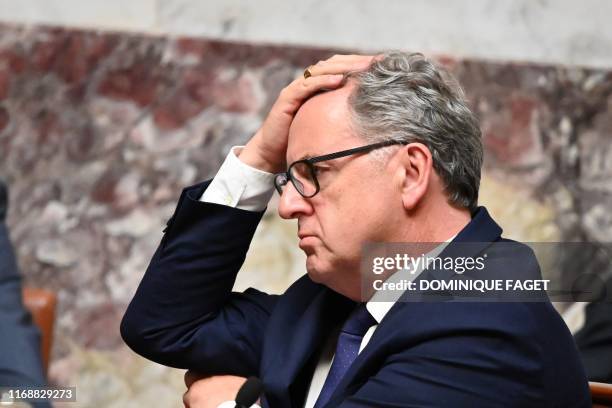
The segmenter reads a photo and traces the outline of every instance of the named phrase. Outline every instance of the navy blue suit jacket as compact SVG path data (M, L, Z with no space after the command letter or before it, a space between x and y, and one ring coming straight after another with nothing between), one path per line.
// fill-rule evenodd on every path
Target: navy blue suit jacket
M21 279L7 229L4 222L0 219L0 392L3 387L42 387L46 385L43 373L40 352L40 333L33 323L30 315L23 305ZM31 402L34 407L51 407L46 401Z
M334 327L342 323L356 303L305 276L301 277L281 295L269 295L251 288L241 293L231 292L234 282L262 214L198 201L208 184L204 183L184 190L165 234L122 321L121 330L124 340L135 352L164 365L195 370L205 374L257 375L263 380L265 387L264 405L270 407L302 407L321 347ZM397 302L379 325L366 348L360 353L325 407L413 407L434 406L591 407L587 381L573 340L563 321L549 302L508 303L456 302ZM501 229L481 207L468 226L456 237L455 241L495 242L500 240Z

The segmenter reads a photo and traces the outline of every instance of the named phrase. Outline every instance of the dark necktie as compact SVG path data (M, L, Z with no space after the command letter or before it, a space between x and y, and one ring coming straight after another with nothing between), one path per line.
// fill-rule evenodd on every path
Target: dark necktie
M340 332L338 339L335 353L331 367L320 394L313 408L321 408L327 403L333 392L357 356L363 337L369 328L377 323L367 310L363 302L352 312L344 324Z

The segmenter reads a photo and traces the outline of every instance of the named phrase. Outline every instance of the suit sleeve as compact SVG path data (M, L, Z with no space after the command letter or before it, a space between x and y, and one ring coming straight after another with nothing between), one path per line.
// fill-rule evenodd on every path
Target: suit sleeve
M585 310L586 316L586 321L584 325L575 335L575 339L583 363L587 374L590 381L607 382L612 382L612 303L598 301L587 305ZM612 288L612 280L608 280L607 286Z
M25 308L22 302L22 288L19 273L12 246L9 240L8 232L3 222L0 221L0 370L0 387L42 387L45 383L40 356L40 333L33 323L30 315ZM47 403L41 402L38 406L49 407Z
M263 212L254 212L198 201L209 182L183 190L175 213L168 223L168 227L122 320L121 333L124 340L135 352L158 363L178 368L192 369L205 374L226 374L246 376L257 374L263 342L263 334L277 298L251 288L241 293L231 291Z

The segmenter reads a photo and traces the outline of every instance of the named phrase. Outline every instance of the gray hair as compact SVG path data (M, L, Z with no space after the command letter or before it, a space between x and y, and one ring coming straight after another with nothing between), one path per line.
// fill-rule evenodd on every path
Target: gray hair
M450 74L426 59L421 53L388 52L379 60L373 63L367 71L351 73L349 77L354 80L356 86L348 101L354 128L363 138L373 143L393 139L409 142L420 142L427 146L432 155L434 169L444 182L447 195L450 203L467 208L473 211L477 205L483 155L481 136L478 120L468 107L463 92L458 84Z

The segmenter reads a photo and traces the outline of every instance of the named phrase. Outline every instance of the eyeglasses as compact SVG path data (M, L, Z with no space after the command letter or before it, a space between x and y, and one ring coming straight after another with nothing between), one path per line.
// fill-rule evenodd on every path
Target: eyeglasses
M282 195L284 187L290 180L296 190L305 198L310 198L314 196L319 192L320 188L317 176L317 169L313 164L361 153L368 152L372 150L388 146L409 143L404 141L394 140L386 141L336 152L320 156L299 160L292 163L286 172L282 172L275 175L274 182L276 190Z

